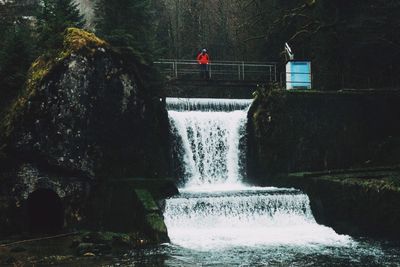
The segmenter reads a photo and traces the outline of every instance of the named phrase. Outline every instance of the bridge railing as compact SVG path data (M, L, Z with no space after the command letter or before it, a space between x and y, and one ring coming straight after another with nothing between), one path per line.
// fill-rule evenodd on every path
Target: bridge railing
M277 81L277 64L273 62L269 62L265 63L257 62L231 61L212 61L209 65L209 75L212 80L231 80L248 81L269 82L273 82ZM191 80L196 80L200 79L200 67L197 61L193 60L175 60L163 59L155 62L162 74L172 79Z

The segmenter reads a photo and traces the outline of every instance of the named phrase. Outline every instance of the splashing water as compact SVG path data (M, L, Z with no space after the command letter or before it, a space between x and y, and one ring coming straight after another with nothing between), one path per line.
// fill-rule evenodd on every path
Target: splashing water
M246 115L245 111L221 112L206 112L198 111L184 112L170 111L169 114L175 131L181 134L184 151L184 165L187 182L186 187L217 185L226 184L237 184L241 181L240 166L238 163L240 154L239 147L239 141L243 134Z
M248 108L251 104L251 100L203 99L166 99L172 130L182 147L180 157L184 170L184 183L178 196L167 200L164 216L172 243L187 248L203 251L236 247L284 246L347 246L353 243L350 237L336 234L331 228L318 225L312 215L308 196L297 190L291 189L249 187L243 184L244 167L242 161Z
M350 237L338 235L330 228L318 225L312 216L307 195L295 190L289 190L281 191L275 188L265 188L254 190L243 190L226 192L199 193L188 190L181 190L181 196L168 200L165 211L165 219L172 242L184 247L199 250L221 249L232 247L244 247L286 245L295 246L336 245L345 245L350 243Z

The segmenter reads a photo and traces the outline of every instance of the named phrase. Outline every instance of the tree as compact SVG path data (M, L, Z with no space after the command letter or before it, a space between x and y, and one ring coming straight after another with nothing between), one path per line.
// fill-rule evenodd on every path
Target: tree
M26 23L17 23L2 33L3 38L1 47L0 48L0 81L1 85L0 96L0 106L2 107L6 106L9 102L16 97L26 81L26 75L31 63L36 55L35 48L35 43L31 33L31 29Z
M320 90L337 90L343 88L361 88L400 87L400 79L395 75L400 71L400 67L397 63L400 59L400 35L396 34L400 28L400 20L398 15L400 11L400 2L380 0L351 1L341 0L334 1L326 0L287 0L275 1L248 0L242 1L244 17L239 20L246 30L242 30L240 39L249 47L253 44L254 48L246 51L260 60L279 60L278 55L282 54L284 43L289 42L296 55L296 59L305 59L313 61L313 78L314 86ZM279 61L284 62L284 57Z
M62 35L66 28L71 27L76 27L81 28L85 23L83 17L79 12L77 5L73 0L41 0L39 6L37 14L37 20L38 42L43 51L51 50L59 48L62 44L63 39Z
M152 55L155 48L155 32L153 22L155 15L151 8L151 1L147 0L116 0L112 1L106 0L99 0L95 8L95 12L96 34L108 41L114 46L127 47L132 48L136 53L147 61L151 61Z
M27 16L26 9L29 6L17 4L12 2L8 2L0 5L0 33L1 37L0 42L0 114L18 94L23 87L26 79L26 75L31 63L37 54L36 51L36 44L32 32L32 20Z

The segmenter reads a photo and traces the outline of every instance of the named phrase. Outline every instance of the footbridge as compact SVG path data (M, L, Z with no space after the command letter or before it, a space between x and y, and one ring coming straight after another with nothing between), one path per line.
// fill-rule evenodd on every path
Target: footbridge
M234 61L212 61L208 66L208 79L201 78L201 70L199 64L194 60L160 59L154 63L167 81L166 86L167 97L203 97L226 98L250 98L252 93L258 84L262 84L274 82L278 81L277 66L277 62L256 62Z

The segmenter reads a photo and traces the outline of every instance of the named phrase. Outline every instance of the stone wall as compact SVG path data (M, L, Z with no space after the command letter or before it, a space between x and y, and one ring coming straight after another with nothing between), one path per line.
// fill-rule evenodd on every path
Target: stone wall
M249 177L254 180L268 178L280 173L287 173L299 171L311 171L387 165L400 164L400 91L344 91L328 93L300 91L286 92L260 92L249 112L249 119L248 130L249 134L248 161Z

